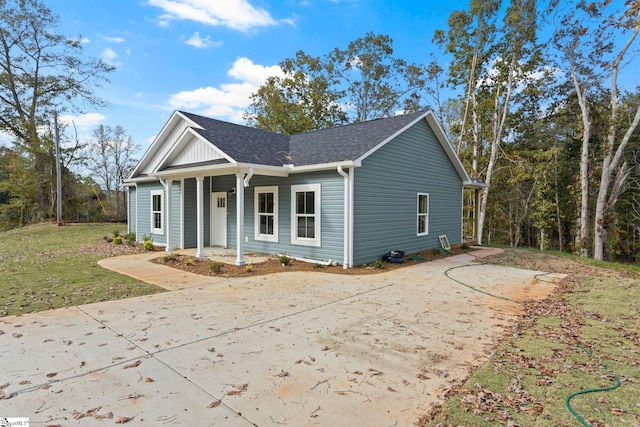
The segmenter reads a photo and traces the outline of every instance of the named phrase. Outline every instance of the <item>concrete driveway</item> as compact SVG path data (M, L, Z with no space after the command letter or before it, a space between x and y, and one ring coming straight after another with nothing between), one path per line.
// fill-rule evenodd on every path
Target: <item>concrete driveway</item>
M466 255L459 255L378 275L350 276L315 273L287 273L243 279L204 278L150 263L138 255L109 260L124 271L137 263L155 271L159 282L169 282L173 292L0 319L0 417L28 417L32 425L108 425L125 422L130 425L301 426L410 426L434 403L441 402L441 393L486 360L496 339L518 312L518 304L474 291L451 278L493 294L519 300L545 297L554 289L549 275L542 282L534 277L542 272L480 264L476 257L490 254L489 248Z

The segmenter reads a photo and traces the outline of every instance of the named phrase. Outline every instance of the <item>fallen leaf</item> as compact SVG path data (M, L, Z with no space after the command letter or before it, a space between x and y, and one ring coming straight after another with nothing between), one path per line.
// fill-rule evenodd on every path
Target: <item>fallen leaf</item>
M5 394L4 393L0 393L0 400L7 400L17 396L18 394L17 392L13 392L5 396Z
M236 395L240 395L245 391L246 391L248 387L248 382L247 384L243 384L238 386L235 386L236 390L234 390L227 392L227 395L231 396Z
M151 378L147 377L143 380L148 383L153 382L155 381Z
M3 389L7 388L10 384L8 381L7 383L0 385L0 390Z
M378 370L373 368L370 368L367 370L371 376L376 376L383 375L383 372L382 372Z
M46 374L46 377L50 378L54 377L59 373L50 373Z
M97 407L90 409L86 412L87 415L92 416L101 409L101 406Z
M63 343L68 346L72 344L74 342L70 340L64 340Z
M117 424L122 424L127 423L132 420L133 420L133 417L120 417L114 422Z
M210 404L206 407L210 409L213 408L214 408L220 405L221 404L221 400L215 400Z
M124 366L124 369L134 368L140 366L141 362L141 360L137 360L137 361L130 364Z
M111 419L113 418L113 414L112 412L108 412L108 413L96 415L93 417L96 419Z
M396 392L396 390L389 386L388 388L387 386L387 391L394 392Z
M14 333L11 335L15 338L19 338L23 336L23 334L18 333Z
M77 411L74 410L72 414L73 418L77 420L83 418L87 416L86 414L81 412Z
M278 377L286 377L290 375L289 372L285 371L280 371L282 372L276 375Z

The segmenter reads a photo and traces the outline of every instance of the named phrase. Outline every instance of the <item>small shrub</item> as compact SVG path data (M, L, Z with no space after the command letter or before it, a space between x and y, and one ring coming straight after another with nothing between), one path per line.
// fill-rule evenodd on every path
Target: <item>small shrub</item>
M383 264L382 260L374 260L372 264L373 268L377 269L381 269L383 268Z
M223 266L223 263L219 262L212 262L210 265L210 269L215 273L219 273L221 270Z
M248 264L245 266L245 270L248 274L249 273L252 271L252 264Z
M172 252L165 255L163 259L164 259L165 262L173 261L177 260L177 254Z
M285 255L283 255L279 257L279 263L283 266L288 266L290 262L290 258Z
M152 240L144 240L143 244L143 248L150 251L154 250L154 245Z
M322 264L316 263L314 264L314 268L322 268L323 266Z
M116 230L113 232L114 238L116 237L119 237L120 236L120 232L119 230Z
M132 246L135 244L136 240L136 234L135 232L132 232L128 233L124 236L126 243L128 246Z
M120 235L114 237L113 242L114 244L119 245L123 244L123 240L122 236L118 236Z
M433 248L433 255L439 255L445 253L445 251L444 250L439 248L435 248L434 250Z
M192 266L194 263L193 259L189 258L188 258L184 260L184 265L187 266Z
M462 250L466 250L470 249L470 248L469 244L465 243L462 243L460 247L461 247Z

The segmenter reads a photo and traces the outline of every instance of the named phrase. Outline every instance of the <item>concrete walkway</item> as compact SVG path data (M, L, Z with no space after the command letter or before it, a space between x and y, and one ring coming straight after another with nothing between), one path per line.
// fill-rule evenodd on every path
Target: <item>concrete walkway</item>
M518 312L519 304L473 291L455 280L493 294L515 299L541 298L553 291L552 276L545 276L543 283L534 277L542 272L480 264L475 257L491 253L486 248L471 255L460 255L376 275L350 276L315 273L288 273L239 279L202 277L148 262L149 254L120 257L102 261L102 265L178 291L0 319L0 417L29 417L32 425L109 425L128 421L129 425L302 426L411 426L430 405L441 402L442 392L486 360L496 339Z

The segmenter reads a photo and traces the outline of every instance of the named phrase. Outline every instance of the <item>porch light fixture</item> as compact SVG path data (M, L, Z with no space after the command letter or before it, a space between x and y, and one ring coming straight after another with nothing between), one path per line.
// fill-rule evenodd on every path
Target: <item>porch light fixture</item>
M229 189L228 192L229 195L235 195L236 193L236 189L237 188L233 187Z

